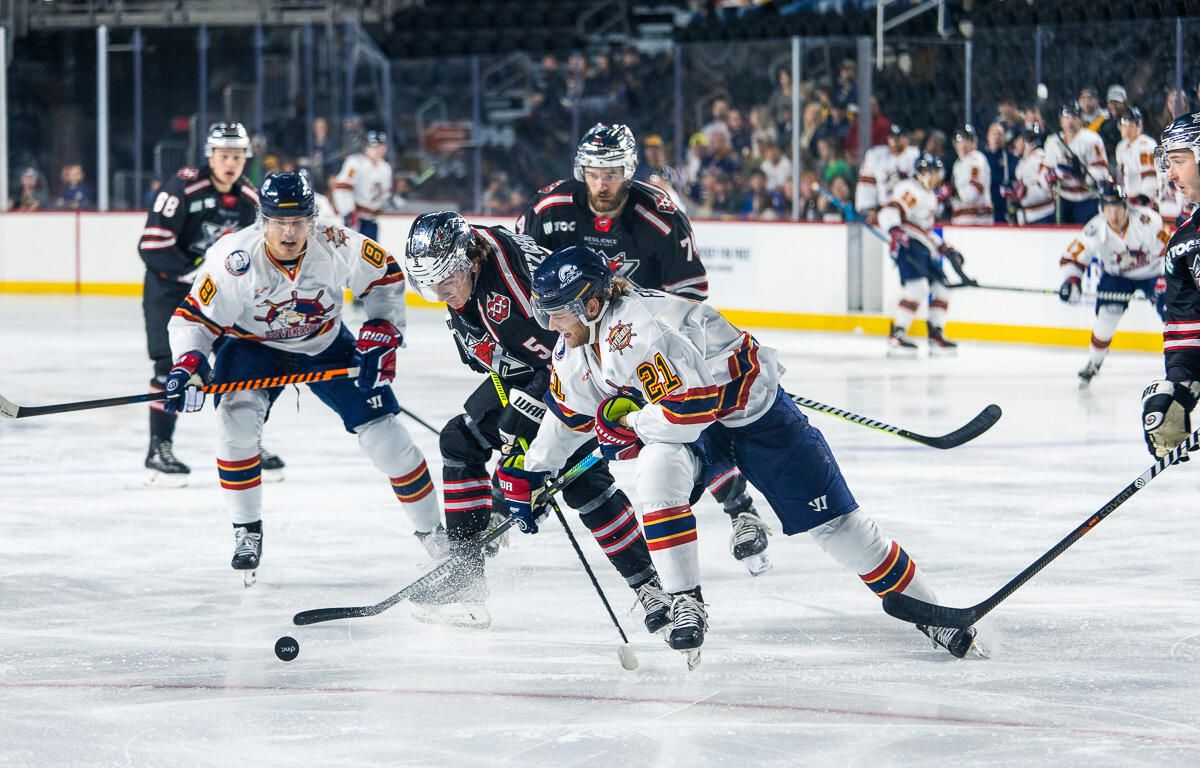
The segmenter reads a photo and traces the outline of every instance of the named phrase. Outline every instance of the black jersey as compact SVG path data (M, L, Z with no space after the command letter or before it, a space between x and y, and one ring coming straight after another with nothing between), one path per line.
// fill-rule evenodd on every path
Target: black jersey
M1169 242L1164 260L1166 273L1164 350L1167 379L1174 381L1200 380L1200 208L1174 233Z
M507 383L513 384L539 398L544 394L549 382L549 366L553 347L557 341L557 333L542 327L534 316L530 291L532 270L549 254L528 236L514 233L503 227L480 227L473 229L490 247L490 252L477 277L471 296L461 310L450 310L448 322L464 362L479 372L496 372Z
M244 177L240 178L228 193L221 193L213 186L209 165L198 168L184 168L164 183L151 208L139 244L139 253L149 273L162 280L190 284L195 271L203 260L206 252L221 236L253 224L258 211L258 197L253 185Z
M688 218L662 190L639 181L632 182L627 201L616 219L595 216L589 208L586 183L574 180L560 180L538 191L529 207L517 222L517 230L533 237L539 245L553 251L572 245L586 245L607 258L617 269L618 273L643 287L660 290L690 299L705 300L708 294L708 281Z

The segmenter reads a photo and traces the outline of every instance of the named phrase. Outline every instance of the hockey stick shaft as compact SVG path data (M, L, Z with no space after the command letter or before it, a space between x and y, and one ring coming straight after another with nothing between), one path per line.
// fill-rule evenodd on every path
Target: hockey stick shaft
M899 619L918 624L943 627L968 627L977 622L1074 544L1152 480L1200 445L1200 428L1190 434L1184 442L1158 461L1118 493L1059 542L987 599L969 608L954 608L928 603L893 591L884 597L883 608L889 614Z
M992 427L1002 415L1002 409L996 404L991 404L986 407L970 421L954 431L938 436L925 436L879 421L796 395L788 395L797 405L839 417L847 421L900 437L932 447L945 450L959 446L974 439Z
M404 406L400 406L400 411L411 419L435 434L440 436L441 432L439 430Z
M297 613L293 619L294 624L300 626L340 619L372 616L380 613L407 598L419 589L434 583L448 574L453 566L453 559L447 556L411 583L379 603L373 605L314 609ZM547 498L552 499L555 494L600 460L599 454L589 454L572 467L561 474L547 487ZM481 548L499 538L517 521L510 517L484 535L480 543Z
M1025 287L959 283L945 286L950 289L965 288L975 288L987 290L1028 293L1052 296L1058 296L1060 292L1056 289L1029 288ZM1150 298L1137 293L1099 292L1092 294L1082 294L1082 298L1118 302L1127 302L1135 299L1140 300L1153 301Z
M143 394L41 406L19 406L0 396L0 413L9 418L20 418L165 400L166 392L154 392ZM208 394L222 394L238 391L268 389L296 384L322 382L345 378L356 377L359 369L355 367L344 368L204 385L200 389Z
M612 608L608 599L575 537L560 507L554 499L550 499L548 503L552 507L568 538L575 552L612 622L619 634L623 643L628 644L628 639Z

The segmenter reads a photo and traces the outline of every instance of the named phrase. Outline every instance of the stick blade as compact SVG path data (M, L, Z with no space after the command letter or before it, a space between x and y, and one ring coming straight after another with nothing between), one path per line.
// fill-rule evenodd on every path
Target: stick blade
M886 613L902 621L929 626L967 628L975 624L982 614L974 608L961 609L951 608L922 601L903 594L893 592L884 596L883 607Z
M9 418L17 419L21 416L21 408L14 403L5 398L0 395L0 415Z
M335 620L368 616L373 615L368 607L337 607L335 608L324 608L301 611L293 616L293 623L298 626L302 626Z
M990 404L969 422L958 429L944 435L922 441L933 447L941 449L948 449L960 446L980 436L996 424L1003 414L1002 409L997 404Z

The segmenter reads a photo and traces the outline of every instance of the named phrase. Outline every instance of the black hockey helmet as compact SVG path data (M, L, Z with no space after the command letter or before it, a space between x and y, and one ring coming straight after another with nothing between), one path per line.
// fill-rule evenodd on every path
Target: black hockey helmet
M1060 115L1068 115L1078 117L1082 115L1082 110L1077 100L1067 100L1061 106L1059 112Z
M1163 130L1158 147L1155 151L1155 158L1159 169L1165 173L1169 170L1167 158L1168 153L1176 150L1191 149L1198 165L1200 162L1200 112L1195 112L1176 118Z
M944 173L945 167L942 159L928 152L921 154L916 161L914 171L916 175L933 172Z
M589 321L585 310L588 299L599 298L603 306L614 279L614 274L607 260L591 248L581 245L571 245L552 253L534 271L531 286L531 297L536 317L543 327L549 328L549 313L568 310L589 327L593 341L599 316Z
M624 177L627 182L632 180L637 167L637 144L633 133L629 127L623 124L612 124L596 123L584 136L577 148L574 166L574 175L576 180L583 181L583 167L618 167L623 169Z
M1118 119L1119 123L1128 123L1138 125L1143 124L1143 115L1140 109L1133 105L1121 113Z
M315 218L316 212L315 195L306 177L298 172L282 172L268 175L259 190L260 213L263 218L293 218L304 217Z
M474 236L473 230L461 214L451 211L439 211L420 215L413 223L407 240L405 254L405 269L412 284L422 297L430 301L439 301L433 288L458 272L471 270L471 263L466 251Z
M953 137L953 142L964 141L978 142L978 138L976 130L969 122L955 130Z
M1100 184L1099 194L1100 204L1102 207L1106 205L1128 205L1128 197L1126 192L1122 185L1118 184L1111 176Z
M892 122L889 127L888 136L890 138L903 138L907 136L904 129L899 123Z

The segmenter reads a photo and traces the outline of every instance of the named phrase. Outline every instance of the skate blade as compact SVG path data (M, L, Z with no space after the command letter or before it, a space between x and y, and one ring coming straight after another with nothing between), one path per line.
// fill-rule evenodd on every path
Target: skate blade
M1089 389L1090 385L1090 379L1085 379L1081 378L1078 385L1078 389L1085 390Z
M966 659L991 659L991 651L976 637L972 644L963 658Z
M760 553L758 554L749 556L739 561L744 565L751 576L758 576L770 570L773 566L766 553Z
M442 605L413 603L410 608L410 613L415 620L426 624L450 626L469 629L486 629L490 627L491 618L486 606L480 603L469 604L463 603L454 603Z
M951 349L947 350L942 348L932 347L929 350L929 356L932 358L938 358L957 357L957 349Z
M150 469L144 479L144 484L146 487L167 488L175 488L186 487L188 483L188 475L184 474L167 474L156 470Z
M257 569L252 569L248 570L239 570L235 571L242 579L243 588L249 588L253 586L257 583Z
M701 648L695 648L693 649L683 649L679 651L684 657L687 665L688 671L692 671L698 667L701 661Z
M887 355L888 358L901 359L915 359L917 356L917 349L901 349L889 348Z
M267 470L265 469L261 471L261 479L263 482L274 483L282 482L285 478L284 469L277 469Z

